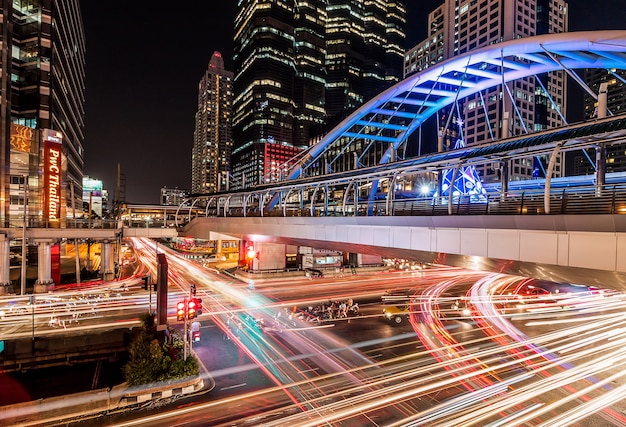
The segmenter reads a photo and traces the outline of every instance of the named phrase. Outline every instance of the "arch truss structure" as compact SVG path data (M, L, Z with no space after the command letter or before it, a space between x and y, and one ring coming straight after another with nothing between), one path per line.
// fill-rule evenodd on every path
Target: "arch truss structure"
M332 160L349 151L352 144L359 142L364 151L378 142L386 145L386 149L380 151L379 165L393 161L394 154L414 131L438 111L453 104L457 101L505 83L553 71L564 70L590 93L590 90L572 70L589 68L626 69L626 31L620 30L552 34L513 40L472 51L450 59L409 77L383 92L357 110L329 133L326 137L303 153L297 164L288 175L288 180L311 176L312 167L325 161L327 170L333 170ZM355 165L359 164L356 158Z
M560 152L592 148L602 145L623 143L626 138L626 116L607 117L590 123L580 123L540 132L408 159L397 159L392 155L422 123L442 109L462 99L512 81L553 71L565 70L589 92L590 90L572 70L589 68L606 69L613 74L613 69L626 69L626 30L614 31L563 33L515 40L477 50L451 59L408 78L385 91L363 106L334 129L322 140L305 151L286 181L269 183L230 193L220 193L196 196L179 207L180 212L187 222L197 215L212 216L253 216L328 215L393 214L394 203L400 198L404 181L420 185L423 175L449 171L458 176L465 168L490 162L504 162L510 159L542 155L554 159ZM358 140L362 147L379 142L386 143L388 148L376 163L343 171L333 171L331 166L325 176L308 172L324 160L347 151ZM441 203L434 203L428 198L429 209L445 209L451 215L454 200L451 192ZM544 212L549 213L551 170L547 170L544 199ZM604 181L597 178L599 189ZM427 175L424 182L432 181Z

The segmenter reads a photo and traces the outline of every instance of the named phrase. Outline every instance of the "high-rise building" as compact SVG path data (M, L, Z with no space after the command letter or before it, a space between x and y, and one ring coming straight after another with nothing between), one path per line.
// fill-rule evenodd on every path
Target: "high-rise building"
M404 31L406 11L403 0L328 0L328 19L326 30L327 56L326 55L327 89L326 105L330 125L336 124L372 97L401 79L405 37Z
M363 104L382 91L400 80L405 38L406 9L404 0L329 0L326 36L327 47L326 66L327 76L326 103L327 117L325 130L330 130ZM308 168L308 174L323 174L354 169L362 165L376 164L388 147L386 144L357 141L342 149L343 144L349 144L347 140L339 143L337 148L324 153L320 162Z
M82 190L84 138L85 40L79 0L31 0L4 2L0 9L3 31L0 38L3 47L0 59L0 86L2 93L0 100L0 225L5 226L20 225L25 211L25 193L28 199L26 214L30 217L53 222L63 227L63 219L75 211L82 212Z
M317 138L377 93L401 78L404 38L404 25L405 15L404 0L305 0L293 3L276 0L241 0L235 22L234 61L236 70L233 127L235 145L233 150L232 170L237 186L248 186L282 179L290 168L293 158Z
M325 5L327 0L300 1L295 10L295 21L294 34L295 73L294 94L295 116L293 145L297 147L308 147L314 129L318 129L323 124L326 113L325 102L325 88L326 78L324 65L326 54L326 45L325 36L327 17Z
M298 152L299 148L294 145L294 118L295 114L294 87L296 74L295 39L295 4L276 0L266 0L261 2L250 0L239 1L239 7L235 22L234 51L234 67L236 71L234 82L233 122L234 146L231 166L235 188L247 187L271 180L266 174L266 164L274 160L276 166L284 159L266 159L266 145L271 144L280 147L285 157L289 158Z
M198 94L198 107L195 119L195 126L192 156L192 193L215 193L229 188L229 176L232 145L232 123L233 73L224 69L224 63L221 53L215 51L210 60L207 70L199 83Z
M428 38L405 53L404 72L405 76L421 71L442 61L478 48L509 40L543 34L564 32L568 30L567 2L560 0L480 0L470 1L446 0L442 5L428 15ZM562 124L566 106L566 79L562 70L509 83L502 87L491 89L464 100L451 108L451 114L464 119L465 143L469 146L508 136L519 135L555 127ZM515 159L508 165L509 179L513 180L542 175L545 159ZM484 165L477 168L484 181L496 181L499 172L497 165ZM561 160L555 167L555 175L561 175Z
M173 206L178 206L182 204L187 200L189 196L189 192L183 189L162 187L160 191L160 205Z
M586 92L584 96L584 115L585 119L593 119L603 114L608 115L626 114L626 71L620 70L586 69L584 78L585 82L594 93L598 94L602 83L607 83L607 111L603 112L598 111L598 102ZM606 172L610 173L615 172L622 172L626 171L626 144L614 144L606 147ZM577 175L582 174L590 174L595 172L595 153L588 150L587 152L577 151L572 153L573 161L573 174Z

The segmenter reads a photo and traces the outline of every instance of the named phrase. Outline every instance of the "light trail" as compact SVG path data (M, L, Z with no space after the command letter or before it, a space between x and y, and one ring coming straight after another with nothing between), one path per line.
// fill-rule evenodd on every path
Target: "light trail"
M624 296L616 292L520 296L533 282L525 278L452 269L435 269L410 275L388 274L384 278L359 278L359 292L346 277L287 282L280 285L255 282L253 290L246 284L194 265L161 247L168 257L171 286L187 294L189 282L197 284L207 316L254 362L236 369L260 368L277 386L143 418L135 423L181 424L202 419L213 425L233 425L232 419L222 418L227 411L243 411L237 424L274 426L363 425L455 427L459 426L568 425L596 413L617 426L626 424L622 415L608 408L626 397L625 354L626 342L619 334L626 326ZM332 334L333 327L316 327L291 315L295 309L324 301L383 294L398 289L410 290L412 327L424 346L397 357L381 358L381 350L407 346L416 335L407 333L387 338L348 343ZM139 261L154 264L154 244L136 241ZM272 326L264 332L249 322L262 317ZM216 378L233 370L210 372ZM304 294L315 289L319 297ZM245 412L239 402L247 402Z

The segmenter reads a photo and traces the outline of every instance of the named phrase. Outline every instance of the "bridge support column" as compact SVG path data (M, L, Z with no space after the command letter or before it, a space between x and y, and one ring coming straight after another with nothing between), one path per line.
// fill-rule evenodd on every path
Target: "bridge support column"
M45 241L37 241L38 247L38 278L34 287L34 293L45 293L53 289L54 283L52 279L51 256L51 247L52 241L47 240Z
M596 196L600 196L606 181L605 177L606 171L606 148L605 144L601 144L596 147ZM598 96L597 117L599 119L607 117L608 111L608 83L605 82L600 85Z
M10 293L10 288L11 284L10 279L10 260L9 239L5 234L0 234L0 295L5 295Z
M504 197L508 191L509 168L509 165L508 160L505 160L500 162L501 188L501 193L502 197Z
M102 252L103 256L103 263L102 267L103 271L103 279L106 281L110 281L114 279L115 271L114 259L113 254L113 247L111 241L104 241L102 244L103 248Z
M286 257L287 245L278 243L259 242L247 241L241 241L240 252L239 266L247 268L248 271L271 270L284 270L286 267Z
M606 181L606 147L604 143L603 143L596 147L596 196L600 196L604 188Z

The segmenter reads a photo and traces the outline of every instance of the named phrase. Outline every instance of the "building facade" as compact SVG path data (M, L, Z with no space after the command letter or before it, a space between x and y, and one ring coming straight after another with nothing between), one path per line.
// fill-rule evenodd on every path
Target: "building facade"
M160 191L160 205L167 206L179 206L185 203L189 197L189 192L183 189L162 187Z
M603 82L607 84L607 111L604 112L605 115L617 115L626 113L626 71L620 70L586 69L584 78L586 83L593 92L597 94L600 90L600 86ZM606 173L626 172L626 144L614 144L606 147ZM595 159L596 153L589 151L585 153L577 151L573 153L573 168L572 173L576 175L587 174L591 174L595 172ZM588 120L596 118L603 113L598 111L598 101L585 92L584 99L584 117Z
M566 32L568 28L567 3L561 0L446 0L442 5L430 13L428 19L428 35L425 40L406 52L404 60L404 72L405 76L421 71L451 57L499 42L543 34ZM462 118L465 124L465 143L469 146L511 136L539 131L562 125L565 116L567 84L564 72L559 71L509 83L461 101L446 113ZM542 176L545 170L545 159L537 158L513 160L508 166L509 180L516 180ZM495 181L499 179L501 165L484 165L476 168L484 181ZM555 175L560 176L562 162L560 158L555 168Z
M194 140L192 154L192 178L191 189L192 193L200 194L213 193L229 189L229 173L233 140L232 131L233 72L224 69L224 63L221 53L215 51L210 60L207 70L198 85L198 107L195 119Z
M328 122L331 126L337 124L365 102L388 87L398 82L402 77L402 68L405 38L406 12L404 0L328 0L328 19L326 29L327 54L325 63L326 69L326 82L327 94L326 98Z
M372 96L401 78L404 47L404 31L405 15L404 0L306 0L295 3L273 0L258 1L241 0L235 22L234 59L235 64L233 130L235 145L233 149L232 168L235 184L238 188L280 180L292 167L298 154Z
M0 9L3 30L0 36L3 47L0 58L0 82L2 94L0 101L0 215L1 226L21 226L25 213L31 220L43 220L63 226L63 220L77 211L82 213L82 187L84 142L85 40L79 0L31 0L27 1L4 1Z

